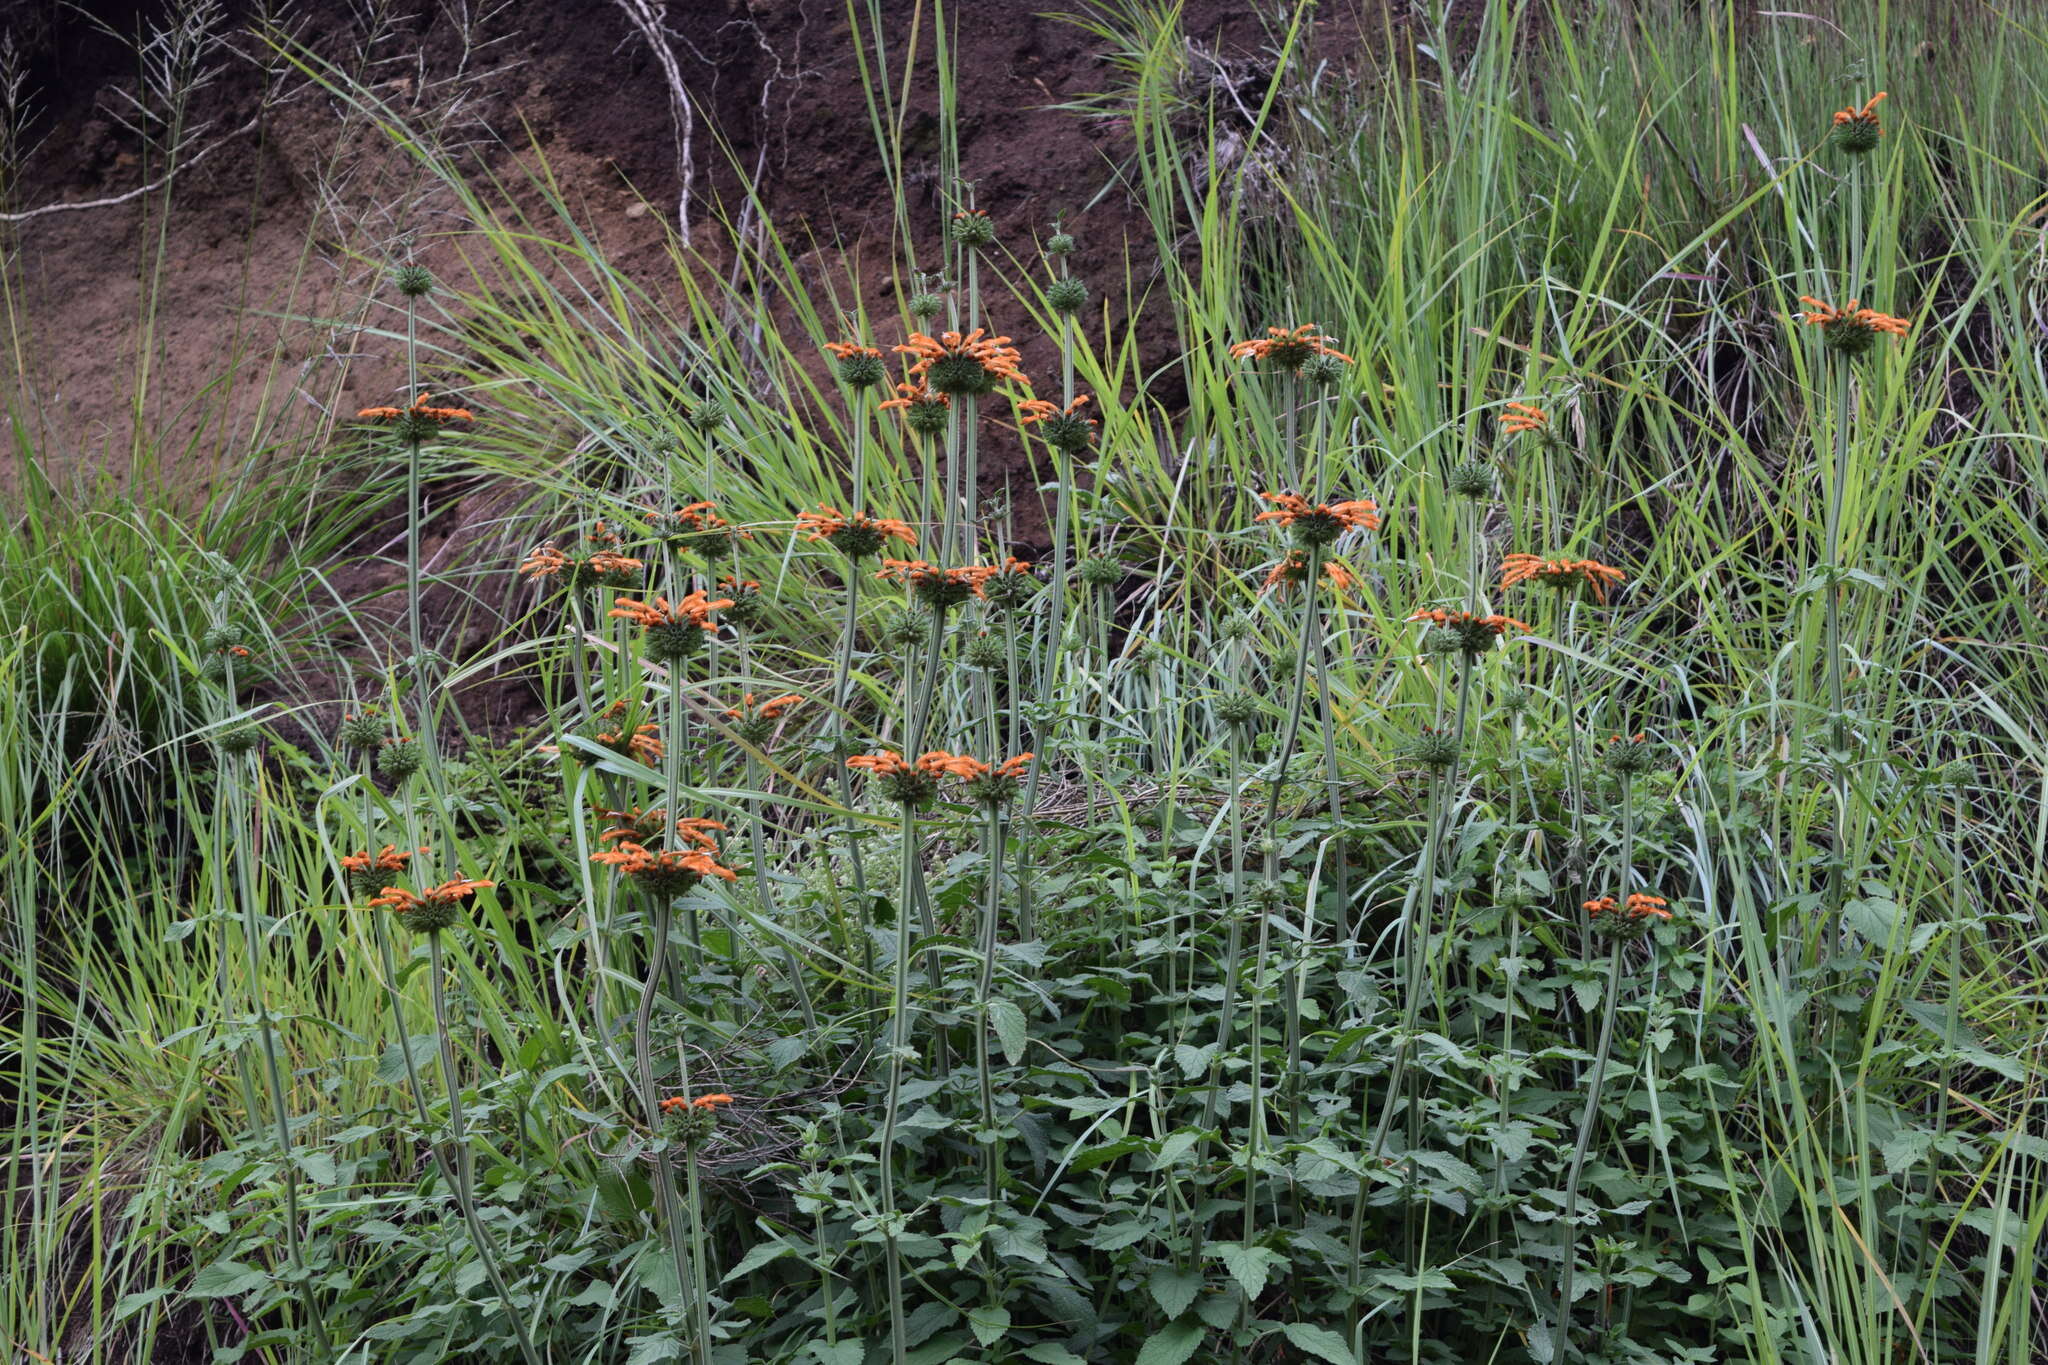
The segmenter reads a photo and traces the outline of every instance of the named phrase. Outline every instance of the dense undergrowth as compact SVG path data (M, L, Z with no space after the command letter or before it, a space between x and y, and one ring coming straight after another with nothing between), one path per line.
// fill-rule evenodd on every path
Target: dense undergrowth
M1278 26L1255 80L1202 59L1159 7L1131 2L1083 15L1117 82L1073 113L1128 121L1133 151L1111 188L1144 206L1165 268L1156 282L1073 278L1059 227L983 220L952 147L950 112L972 102L939 50L945 259L902 260L899 317L844 313L773 231L733 227L729 273L678 260L661 290L622 278L573 225L464 178L368 88L299 59L459 204L466 277L387 277L368 314L418 377L386 412L249 453L254 476L197 520L33 492L0 568L4 733L7 1071L16 1091L0 1333L25 1358L661 1361L2031 1361L2045 1351L2037 1258L2048 1213L2042 990L2043 525L2041 26L1911 5L1818 18L1713 7L1490 12L1474 31L1385 34L1386 69L1342 74L1305 56L1305 10ZM511 492L463 565L420 564L418 527L392 541L408 603L352 603L326 579L370 509L480 475ZM485 676L529 681L545 717L517 734L482 732L452 699ZM912 55L872 46L866 70L882 162L890 153ZM975 329L1056 337L1061 371L1014 378L1007 349L944 340ZM988 489L976 462L990 442L1024 442L1037 486ZM438 638L417 604L430 579L461 618ZM1805 297L1884 310L1823 327Z

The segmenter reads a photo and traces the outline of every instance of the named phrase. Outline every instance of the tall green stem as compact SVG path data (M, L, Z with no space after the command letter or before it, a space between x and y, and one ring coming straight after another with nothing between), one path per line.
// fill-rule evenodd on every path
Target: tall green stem
M285 1201L285 1228L287 1248L296 1287L319 1344L321 1357L331 1358L333 1349L321 1307L313 1293L302 1238L298 1200L299 1173L294 1152L284 1080L273 1022L266 1003L262 979L261 932L257 923L259 912L252 847L258 836L245 824L243 773L244 760L221 753L221 779L228 800L228 824L239 832L234 852L252 1009L256 1019L280 1158L279 1169ZM228 673L229 696L233 696L232 665Z
M431 992L441 1069L450 1104L450 1144L454 1151L453 1188L476 1250L513 1324L523 1358L531 1365L541 1363L523 1316L514 1303L502 1275L493 1242L477 1211L473 1182L473 1153L468 1144L460 1078L452 1043L445 983L446 970L442 930L429 934ZM402 1035L400 1042L410 1064L410 1040Z
M911 902L913 895L915 868L921 852L918 845L915 809L908 803L903 805L901 826L901 867L895 925L890 1022L889 1062L884 1121L878 1151L881 1216L884 1222L889 1302L892 1365L905 1365L908 1348L901 1254L898 1233L900 1221L896 1205L893 1147L898 1124L907 1045L908 988Z
M977 1014L976 1047L986 1172L986 1194L992 1205L999 1197L1002 1146L996 1124L989 1038L991 1029L989 1016L998 931L1003 852L1003 822L1000 806L989 806L984 834L984 861L988 881L980 937L975 1000Z

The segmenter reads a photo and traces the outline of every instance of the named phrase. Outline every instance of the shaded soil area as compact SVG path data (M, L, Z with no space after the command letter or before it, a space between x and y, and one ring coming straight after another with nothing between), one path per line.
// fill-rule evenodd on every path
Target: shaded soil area
M497 7L439 0L16 0L6 10L18 91L5 142L19 171L0 182L15 353L2 386L22 422L0 439L36 459L59 489L108 488L188 507L271 448L317 448L339 415L401 400L403 345L381 272L417 244L430 268L455 262L462 207L335 88L347 76L483 184L532 209L531 175L542 163L579 224L619 270L658 296L675 293L674 235L685 225L707 271L729 263L728 225L768 218L794 255L815 256L823 279L856 271L876 316L895 316L900 259L892 201L862 79L861 52L885 51L905 101L899 139L915 260L938 261L944 210L931 6L908 0L862 4L857 32L842 0L514 0ZM1159 235L1123 183L1133 150L1127 121L1066 108L1119 85L1118 55L1085 26L992 0L956 3L961 173L1021 260L1059 217L1081 244L1072 265L1115 305L1158 292ZM1190 118L1233 118L1264 99L1277 35L1251 6L1192 0L1178 14ZM398 617L402 504L367 519L333 582L389 647ZM430 488L422 558L434 567L477 552L508 505L505 491L476 478ZM1013 433L990 422L981 442L984 492L1014 491L1021 510L1036 477ZM1368 26L1349 4L1315 10L1313 45L1341 60ZM532 710L523 688L492 689L464 703L480 725L500 731ZM430 628L452 628L455 656L465 653L454 590L429 591ZM1053 341L1019 334L1028 372L1057 370ZM18 477L17 460L2 459L0 494ZM1042 528L1018 525L1026 554Z

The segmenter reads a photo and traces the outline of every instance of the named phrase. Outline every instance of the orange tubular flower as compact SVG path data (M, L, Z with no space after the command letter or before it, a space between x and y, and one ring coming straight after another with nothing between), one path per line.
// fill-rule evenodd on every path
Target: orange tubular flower
M706 631L715 631L718 627L711 614L732 605L729 599L709 599L703 590L696 590L672 604L664 597L656 596L650 603L620 597L607 615L612 618L631 620L645 629L674 625L691 625Z
M352 893L359 896L371 896L389 889L405 871L408 863L415 854L410 851L398 851L395 845L387 844L374 857L366 850L344 856L341 861L343 872ZM428 851L422 847L417 853L423 854Z
M1505 405L1505 413L1500 423L1503 434L1515 435L1533 432L1540 434L1547 432L1550 424L1549 414L1535 405L1518 402L1511 402Z
M709 1110L735 1103L733 1095L722 1093L714 1093L691 1099L680 1096L668 1097L659 1102L658 1109L665 1114L685 1111L693 1108Z
M1626 900L1625 909L1630 916L1637 919L1657 918L1669 921L1672 917L1664 898L1640 893L1629 894Z
M1470 612L1425 609L1417 611L1407 620L1431 623L1435 628L1425 640L1425 649L1432 653L1461 654L1469 661L1475 660L1502 640L1509 629L1530 630L1529 626L1516 619L1497 614L1482 616Z
M1497 636L1512 628L1528 631L1532 628L1516 619L1497 614L1482 616L1467 612L1454 612L1441 609L1418 610L1409 617L1408 621L1426 621L1453 629L1474 626Z
M733 732L740 741L755 748L765 748L774 737L781 719L803 699L796 694L787 694L758 703L755 693L744 693L741 705L724 711L724 718L731 722Z
M884 568L875 575L878 579L900 581L928 605L939 610L956 605L970 597L984 597L987 581L1002 572L996 566L966 566L942 568L921 560L883 559Z
M1592 919L1604 914L1616 913L1617 903L1613 896L1603 896L1583 903L1582 908Z
M1018 793L1034 755L1027 751L994 764L963 755L953 756L945 766L950 774L964 783L968 797L978 805L992 809L1008 804Z
M1312 505L1299 495L1291 493L1261 493L1261 497L1276 505L1273 509L1256 515L1255 521L1274 521L1291 531L1298 542L1307 548L1332 544L1344 533L1354 530L1377 530L1380 525L1377 504L1371 500L1346 500L1331 504Z
M618 588L632 586L645 568L643 561L619 553L620 537L600 520L592 532L584 537L584 553L574 556L554 546L542 545L530 551L519 566L518 573L536 582L549 579L563 578L571 588L584 589L600 586Z
M992 391L998 382L1014 382L1028 389L1031 383L1020 370L1021 355L1007 336L985 337L985 329L978 328L966 334L948 330L937 337L913 332L906 343L895 347L896 352L916 357L908 372L913 380L922 381L941 394L981 395Z
M627 842L643 845L662 835L666 811L660 808L644 811L637 806L622 810L605 810L600 812L602 819L618 822L599 834L600 843ZM707 852L715 852L717 846L713 831L723 832L727 828L722 822L702 817L679 817L673 827L678 840Z
M685 894L705 878L717 878L728 881L737 880L737 873L717 863L710 853L700 850L682 851L673 849L654 851L636 842L623 841L614 849L593 854L590 860L611 866L634 881L651 895L666 898Z
M1304 581L1308 578L1310 556L1308 550L1297 548L1291 550L1266 574L1261 592L1283 591L1289 587ZM1322 572L1334 588L1349 591L1357 586L1357 578L1341 563L1333 559L1324 561Z
M424 429L436 429L443 425L474 422L474 414L466 408L429 406L429 391L422 390L409 408L404 409L388 406L381 406L362 409L357 414L359 420L378 421L402 421L416 424Z
M926 805L936 794L941 779L957 775L958 757L944 751L928 751L912 763L898 752L885 750L878 754L851 757L845 761L849 768L866 773L885 795L907 806Z
M828 543L851 558L860 559L879 553L888 540L894 539L914 548L916 544L916 534L908 524L898 519L842 515L836 508L820 503L818 511L799 513L795 528L807 541Z
M1824 345L1853 357L1870 351L1880 336L1904 337L1911 326L1906 320L1860 306L1860 300L1852 298L1844 308L1837 309L1823 301L1802 295L1799 301L1809 309L1800 317L1804 325L1821 327Z
M652 766L663 758L664 750L663 743L657 736L657 727L652 721L640 724L629 734L622 734L619 729L597 731L592 737L595 742L624 756L636 758ZM626 702L616 702L601 715L600 722L615 720L625 712Z
M1501 586L1504 591L1524 582L1532 582L1560 591L1577 588L1587 592L1595 602L1604 605L1609 586L1621 583L1627 577L1623 571L1591 560L1543 559L1533 554L1518 553L1505 556L1502 563Z
M1873 150L1884 132L1875 112L1876 105L1887 97L1886 92L1880 91L1861 106L1854 106L1838 111L1833 116L1834 134L1843 151L1859 155Z
M394 886L388 887L366 903L368 908L384 908L402 917L407 926L421 932L434 933L452 927L458 920L461 905L478 890L492 887L494 883L487 880L455 879L416 894Z
M789 710L802 702L803 698L796 694L787 694L757 704L756 694L749 692L744 695L741 707L727 709L723 714L726 718L743 718L751 716L767 720L777 719Z
M1328 356L1348 364L1356 363L1351 357L1328 346L1333 338L1320 334L1315 324L1306 324L1291 330L1270 326L1265 337L1235 342L1228 348L1232 359L1251 359L1269 362L1282 369L1295 371L1314 356Z

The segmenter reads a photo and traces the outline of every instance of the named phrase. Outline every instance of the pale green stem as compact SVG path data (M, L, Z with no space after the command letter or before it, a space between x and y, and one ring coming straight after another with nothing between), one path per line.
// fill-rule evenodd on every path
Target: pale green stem
M988 881L980 938L976 988L977 1025L976 1030L977 1063L986 1165L986 1195L993 1205L999 1196L1002 1147L997 1131L989 1040L992 991L997 940L1003 848L1003 825L1000 807L989 806L984 837L985 868Z
M1610 950L1601 1023L1592 1070L1586 1082L1586 1092L1567 1178L1560 1230L1562 1258L1555 1348L1561 1353L1567 1350L1572 1319L1577 1242L1576 1209L1580 1180L1598 1110L1599 1097L1609 1059L1618 994L1618 974L1623 941L1617 937ZM1626 916L1632 878L1632 848L1635 826L1631 777L1621 777L1623 833L1618 859L1619 886L1613 915Z
M285 1230L288 1254L293 1270L296 1287L319 1345L321 1357L332 1357L333 1349L322 1310L313 1293L302 1240L298 1199L298 1173L291 1134L285 1086L274 1027L263 992L260 931L257 924L256 876L251 850L257 835L245 827L243 773L227 769L230 763L243 768L245 760L217 753L229 805L227 824L239 831L234 852L251 999L259 1035L280 1157L279 1168L285 1202ZM234 697L232 663L227 672L229 696Z
M540 1365L540 1358L529 1335L523 1315L517 1310L501 1272L493 1243L477 1211L473 1190L473 1156L467 1140L460 1078L453 1050L446 998L444 948L441 930L429 934L431 992L443 1079L450 1103L450 1144L455 1151L453 1188L475 1246L514 1327L524 1359L531 1365ZM401 1034L401 1049L410 1056L410 1041Z
M890 1019L889 1066L884 1119L879 1148L880 1208L884 1219L889 1303L892 1365L904 1365L908 1352L901 1252L896 1234L896 1206L893 1150L899 1115L907 1037L910 920L915 868L919 855L914 807L905 802L902 813L901 842L901 873L897 908Z

